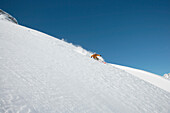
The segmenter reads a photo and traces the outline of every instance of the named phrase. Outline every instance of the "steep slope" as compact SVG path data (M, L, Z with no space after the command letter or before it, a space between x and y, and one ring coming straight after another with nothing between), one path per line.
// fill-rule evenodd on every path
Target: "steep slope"
M128 67L124 66L122 66L114 64L109 64L111 65L118 68L123 70L139 78L152 84L160 88L165 90L166 91L170 92L170 86L169 88L170 84L170 81L169 81L158 75L148 72L141 70Z
M126 113L145 113L143 112L152 113L166 113L170 112L170 93L161 89L130 74L122 70L109 65L106 65L89 58L89 53L86 51L65 42L31 29L12 23L0 21L0 112L25 113ZM83 50L84 55L80 53Z

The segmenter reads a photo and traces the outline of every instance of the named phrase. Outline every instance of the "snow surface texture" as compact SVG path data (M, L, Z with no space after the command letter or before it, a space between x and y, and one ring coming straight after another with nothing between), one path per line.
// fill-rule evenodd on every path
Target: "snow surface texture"
M141 70L128 67L124 66L122 66L114 64L109 64L111 65L121 69L133 75L138 77L139 78L148 82L156 86L169 92L170 92L170 88L169 85L170 87L170 82L167 80L166 80L162 77L158 75L148 72Z
M0 10L0 20L8 21L18 24L17 20L9 14L4 11L1 9Z
M12 23L6 22L1 20L0 23L0 113L170 113L170 93L135 76L111 65L104 64L90 58L91 53L81 48L52 37L43 33Z

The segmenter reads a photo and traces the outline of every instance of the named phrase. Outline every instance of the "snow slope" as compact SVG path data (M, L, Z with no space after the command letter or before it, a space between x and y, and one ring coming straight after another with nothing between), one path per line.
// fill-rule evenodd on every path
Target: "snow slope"
M170 92L170 88L169 85L170 87L170 82L162 77L158 75L148 72L141 70L128 67L124 66L122 66L114 64L109 64L115 67L119 68L133 75L134 75L139 78L152 84L156 86L169 92Z
M0 113L72 113L170 113L170 93L137 77L118 68L98 62L90 58L90 53L82 48L74 46L61 40L52 37L43 33L12 23L0 20Z

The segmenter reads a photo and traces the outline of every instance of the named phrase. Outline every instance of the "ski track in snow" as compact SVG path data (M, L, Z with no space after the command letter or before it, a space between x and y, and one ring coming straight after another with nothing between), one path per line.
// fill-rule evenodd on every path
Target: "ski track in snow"
M76 47L70 44L34 30L10 23L0 21L0 93L0 113L126 113L170 113L170 93L163 90L119 69L112 66L101 63L94 60L89 57L90 53L80 47Z

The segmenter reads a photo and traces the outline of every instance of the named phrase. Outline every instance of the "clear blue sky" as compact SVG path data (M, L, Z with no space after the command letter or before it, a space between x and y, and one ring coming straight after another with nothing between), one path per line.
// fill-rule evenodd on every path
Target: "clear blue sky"
M94 52L101 54L106 61L107 62L123 65L145 70L151 72L161 75L170 72L170 0L1 0L0 8L12 15L18 20L19 24L44 32L48 34L56 37L60 39L64 38L67 41L74 44L79 45L88 50Z

